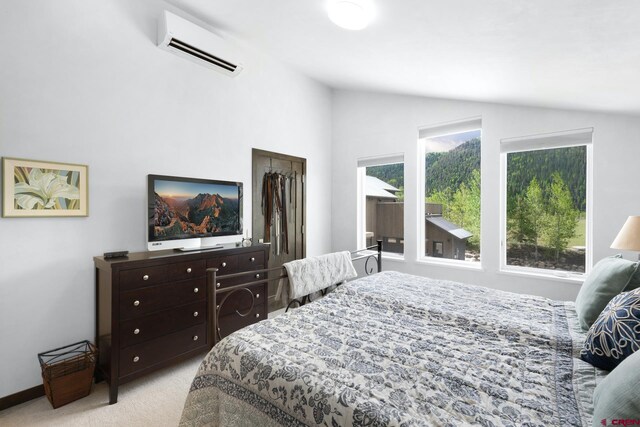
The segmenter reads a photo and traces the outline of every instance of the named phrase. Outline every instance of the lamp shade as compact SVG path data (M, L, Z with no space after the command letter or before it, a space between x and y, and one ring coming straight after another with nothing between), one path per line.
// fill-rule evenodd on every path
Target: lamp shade
M619 233L611 245L611 248L616 249L636 251L640 251L640 216L629 216Z

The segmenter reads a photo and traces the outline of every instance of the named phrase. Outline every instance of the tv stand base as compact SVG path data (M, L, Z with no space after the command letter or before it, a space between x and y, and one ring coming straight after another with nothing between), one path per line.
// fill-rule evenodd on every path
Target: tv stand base
M175 249L182 252L203 251L208 250L223 249L224 247L223 245L219 244L219 245L207 246L191 247L187 247L177 248Z

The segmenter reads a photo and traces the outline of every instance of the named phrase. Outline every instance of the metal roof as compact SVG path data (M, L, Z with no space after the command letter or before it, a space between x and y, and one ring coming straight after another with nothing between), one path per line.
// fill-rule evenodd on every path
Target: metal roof
M466 230L446 220L440 216L427 216L425 220L446 231L456 237L463 240L467 239L473 235L473 234Z
M397 199L398 197L390 191L399 191L399 189L375 177L366 175L366 196L371 197L384 198Z

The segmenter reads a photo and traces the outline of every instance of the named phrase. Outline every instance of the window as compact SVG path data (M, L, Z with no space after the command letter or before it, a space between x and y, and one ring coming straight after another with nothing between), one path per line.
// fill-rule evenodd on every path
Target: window
M434 241L433 244L433 255L431 256L438 257L443 257L443 242L438 241Z
M378 239L382 240L384 252L400 255L404 254L404 160L402 154L383 158L369 159L362 159L358 161L359 200L358 237L359 247L363 248L375 245Z
M419 133L419 142L424 161L422 169L424 173L424 202L420 204L420 234L424 236L420 251L420 257L446 259L479 264L480 260L481 177L481 119L471 119L449 124L421 129Z
M570 272L579 274L586 272L588 244L587 236L589 212L589 167L592 130L589 129L507 140L501 141L503 180L503 217L502 260L503 268L534 271L561 272L564 276Z

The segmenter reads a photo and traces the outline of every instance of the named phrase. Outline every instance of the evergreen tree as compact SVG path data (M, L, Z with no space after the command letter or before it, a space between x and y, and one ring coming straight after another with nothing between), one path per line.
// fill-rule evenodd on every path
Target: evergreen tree
M465 183L468 185L473 171L480 168L481 148L481 142L479 138L474 138L466 142L447 152L431 152L426 154L425 161L425 183L428 196L436 191L444 191L448 189L454 190L460 187L460 184Z
M480 173L478 169L474 169L469 180L467 185L462 184L456 194L460 193L459 197L461 208L460 223L459 225L468 231L473 234L468 240L469 245L479 249L480 239L481 203L480 191L481 191ZM454 202L456 197L454 194Z
M521 244L527 240L527 222L526 201L524 195L518 193L508 200L508 228L510 240Z
M442 205L443 217L448 218L448 214L449 208L452 202L453 195L449 189L443 191L435 191L429 196L424 199L428 203L438 204Z
M535 176L528 185L524 200L525 219L524 230L524 235L526 240L534 244L535 248L535 258L538 259L538 255L539 241L543 231L545 222L545 205L542 190Z
M426 200L430 203L437 203L443 205L443 217L447 220L472 233L468 241L470 247L479 248L480 240L480 205L481 201L480 194L480 171L476 169L471 172L468 183L461 183L453 194L448 190L444 191L436 191Z
M397 188L404 186L404 163L395 163L386 165L370 166L366 168L366 174L377 178L392 185Z
M467 201L469 197L469 189L465 183L461 183L458 188L453 195L453 197L448 210L447 215L444 215L446 219L462 228L466 228L465 213L465 208L468 203Z
M568 147L509 153L507 157L507 196L511 199L517 195L525 192L528 185L535 176L545 193L549 191L549 187L553 173L559 173L571 191L574 205L578 209L584 212L586 208L586 147L580 146L578 147Z
M547 211L545 217L545 225L543 228L543 235L547 245L555 250L556 263L558 261L560 251L565 249L570 239L574 237L576 226L579 220L579 210L574 207L573 201L571 193L559 173L555 172L552 176L552 180L549 191Z

